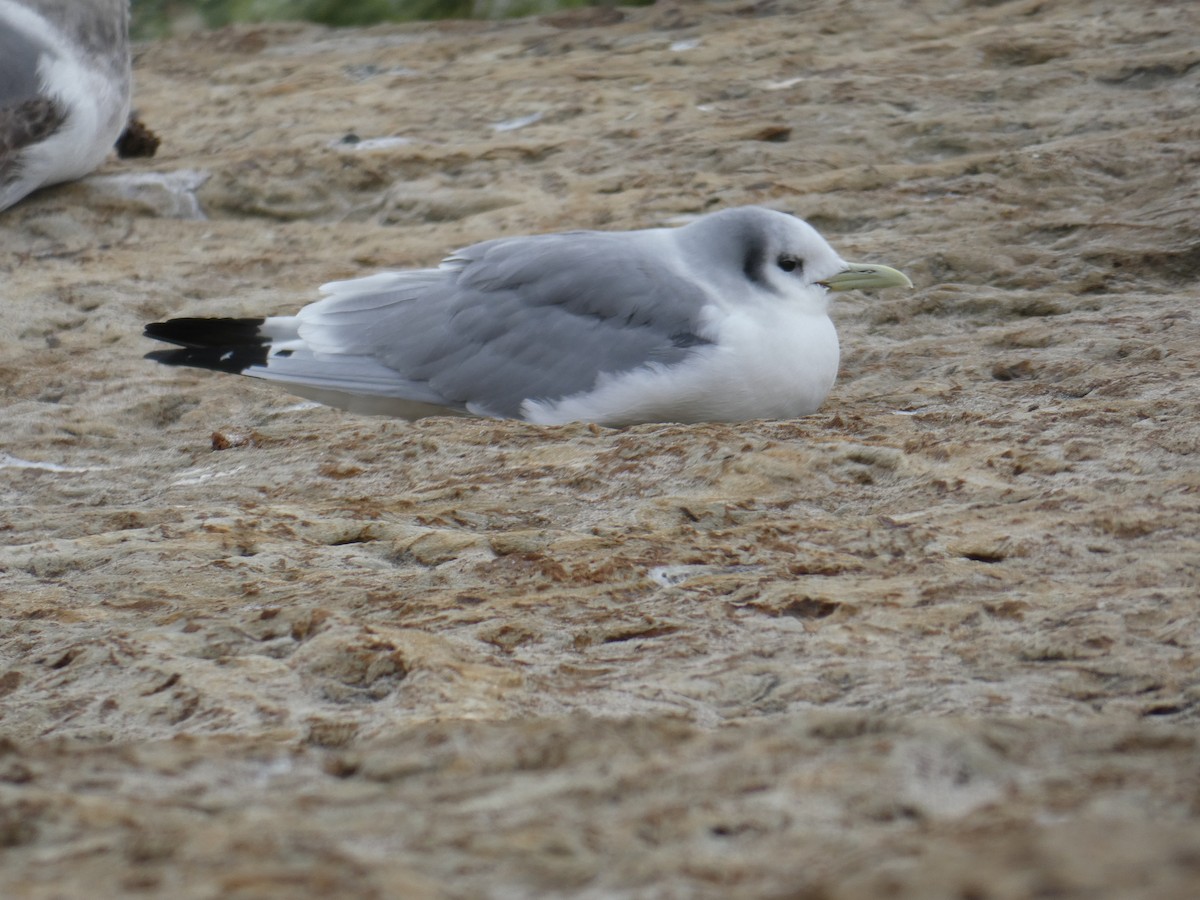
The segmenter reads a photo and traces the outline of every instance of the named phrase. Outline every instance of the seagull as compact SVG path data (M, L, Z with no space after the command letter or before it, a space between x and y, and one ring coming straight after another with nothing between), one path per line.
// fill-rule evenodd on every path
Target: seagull
M39 187L82 177L100 165L124 129L130 110L131 68L128 35L128 0L0 0L0 210L6 209Z
M517 419L539 424L583 422L612 426L657 422L688 423L792 418L815 412L833 387L839 360L838 336L828 313L830 292L912 285L907 276L887 266L846 263L809 224L792 215L756 206L712 212L681 227L618 232L580 231L489 240L454 252L436 268L394 271L323 285L324 297L291 316L248 318L180 318L146 325L145 336L178 346L146 355L161 363L237 373L272 381L296 395L346 410L412 419L434 415L470 415Z

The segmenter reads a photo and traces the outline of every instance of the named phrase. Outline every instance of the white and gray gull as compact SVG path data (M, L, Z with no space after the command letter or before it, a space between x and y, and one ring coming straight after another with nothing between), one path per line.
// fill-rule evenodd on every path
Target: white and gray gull
M0 211L42 186L79 178L92 171L105 159L127 123L130 108L131 70L128 37L128 0L0 0Z
M257 318L183 318L147 325L145 335L180 347L147 354L158 362L238 373L274 381L293 394L352 411L413 418L450 414L507 417L546 425L578 421L614 426L651 422L693 422L791 418L816 411L834 384L839 360L838 336L828 313L830 291L912 285L905 275L887 266L846 263L812 227L795 216L758 207L741 207L708 214L682 227L620 232L583 231L490 240L454 252L438 268L388 272L322 286L325 297L292 315Z

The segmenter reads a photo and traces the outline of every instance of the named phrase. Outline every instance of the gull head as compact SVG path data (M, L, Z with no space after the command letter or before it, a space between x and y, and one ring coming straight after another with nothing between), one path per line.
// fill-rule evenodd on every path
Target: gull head
M706 268L717 264L728 281L757 288L756 294L775 295L811 304L823 310L827 303L827 292L913 285L904 274L888 266L846 262L811 225L796 216L759 207L741 207L708 215L679 230L680 241L687 256Z

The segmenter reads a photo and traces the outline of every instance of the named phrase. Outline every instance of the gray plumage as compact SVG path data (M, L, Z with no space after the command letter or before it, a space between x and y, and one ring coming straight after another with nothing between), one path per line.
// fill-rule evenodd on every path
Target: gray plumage
M452 256L445 270L414 273L386 291L333 298L301 316L301 335L320 329L313 348L343 349L372 358L403 378L420 399L467 411L473 408L504 417L518 417L525 399L562 397L592 387L599 372L618 373L651 363L674 365L706 340L697 333L698 294L694 282L655 263L651 250L620 234L582 232L485 242Z
M0 211L40 186L81 177L101 163L122 131L129 114L131 77L128 38L128 0L0 0Z
M17 29L0 18L0 114L37 95L41 83L37 71L39 57L52 49L45 41Z
M490 240L453 253L439 268L387 273L323 286L327 296L294 315L259 319L178 319L147 326L146 335L184 348L150 354L160 362L237 372L282 383L292 392L351 410L412 417L440 413L487 415L549 422L582 419L607 424L662 420L688 421L798 415L813 410L831 387L837 364L837 338L828 317L825 280L843 276L848 266L810 226L795 217L753 206L709 214L682 228L622 232L580 232Z

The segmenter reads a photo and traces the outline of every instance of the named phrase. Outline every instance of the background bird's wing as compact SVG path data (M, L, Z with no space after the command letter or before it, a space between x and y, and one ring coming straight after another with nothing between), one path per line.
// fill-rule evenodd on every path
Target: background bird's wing
M41 81L38 71L38 61L43 54L52 52L48 45L31 36L0 16L0 181L14 173L2 171L14 160L17 151L52 134L63 122L64 114L61 104L51 97L39 96Z
M0 13L0 108L12 106L36 96L41 86L38 65L39 58L50 50L49 45L18 28L15 23L10 22Z

